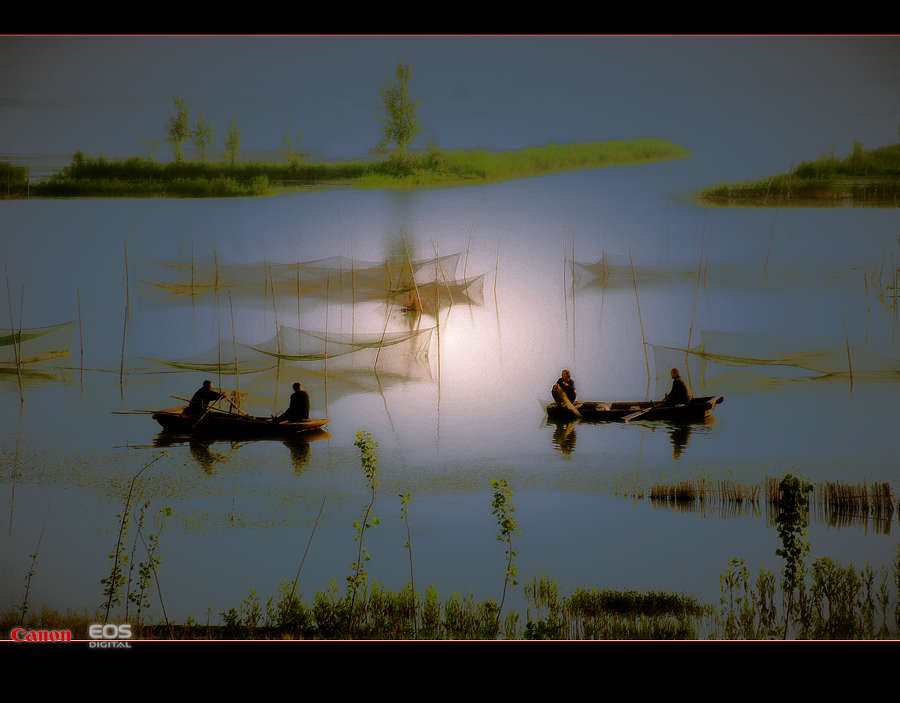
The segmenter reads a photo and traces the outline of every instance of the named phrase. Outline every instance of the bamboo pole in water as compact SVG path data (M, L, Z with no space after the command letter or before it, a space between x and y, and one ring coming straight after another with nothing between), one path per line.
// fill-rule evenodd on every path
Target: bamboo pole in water
M351 343L355 343L355 313L356 297L355 274L355 261L352 255L352 241L351 244Z
M279 334L277 312L276 296L274 286L274 276L270 266L269 272L270 274L270 278L273 283L273 292L272 296L273 306L273 314L276 344L276 348L279 355L281 354L280 338Z
M297 307L298 329L298 353L301 353L302 343L301 304L301 263L298 259L297 266Z
M573 347L573 355L574 355L576 344L576 328L575 324L576 310L575 283L575 238L573 232L572 241L571 277L572 310L572 325Z
M846 321L844 317L843 321L843 325L845 334L845 339L846 349L848 361L848 365L850 381L850 391L852 394L853 386L853 377L851 357L849 341L849 337L847 332Z
M83 390L84 370L84 352L83 329L80 301L80 290L76 288L76 293L77 309L79 330L80 352L80 381Z
M222 382L222 359L221 355L222 349L221 328L220 311L218 302L219 278L218 271L219 273L217 251L214 247L214 302L216 314L217 332L217 387L221 392Z
M864 344L867 345L868 337L868 331L870 318L870 314L871 310L869 296L868 276L867 272L864 272L864 279L866 299L867 310L867 314L865 332Z
M125 295L125 309L123 327L123 332L120 363L120 390L124 393L124 369L127 328L127 324L130 313L129 291L128 268L127 240L124 245L124 273Z
M393 303L393 297L390 297L389 304L386 314L383 330L376 355L376 357L373 368L377 376L377 365L379 360L382 347ZM385 264L385 270L389 288L391 287L392 281L389 268L389 261L386 257Z
M404 231L401 228L401 236L403 241L406 261L409 268L410 276L415 293L416 309L420 314L423 310L416 279L410 258L408 248Z
M233 343L234 368L235 378L235 392L239 400L240 397L239 372L238 358L236 344L236 335L232 299L230 290L228 295Z
M567 256L564 252L562 270L563 274L562 279L562 285L564 296L564 310L566 330L568 330L569 319L568 312L568 300L567 277L568 261Z
M691 348L692 334L696 308L700 288L702 265L702 253L701 256L701 260L698 265L697 280L695 291L695 296L693 304L687 344L687 350L685 354L685 365L689 387L691 384L689 358L689 351Z
M640 327L647 375L647 389L646 394L649 398L649 392L651 379L650 375L649 362L644 331L636 281L636 277L630 250L629 248L629 259L632 275Z
M19 350L19 344L22 338L16 339L16 331L14 319L8 270L8 266L6 266L6 277L10 323L10 332L13 339L13 347L19 392L20 394L20 402L24 404L24 389L22 376L21 357Z
M324 352L323 350L324 364L324 391L325 411L327 416L328 408L327 383L327 365L328 359L327 350L328 328L328 322L330 282L330 272L326 277L325 315Z

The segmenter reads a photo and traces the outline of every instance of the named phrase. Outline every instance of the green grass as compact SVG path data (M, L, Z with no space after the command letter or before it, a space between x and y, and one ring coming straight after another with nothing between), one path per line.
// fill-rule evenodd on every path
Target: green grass
M841 160L831 155L823 155L817 160L802 162L788 173L778 174L751 182L721 184L702 189L696 197L705 204L720 205L758 205L781 206L788 204L875 204L900 206L900 144L864 151L860 142L855 142L853 152Z
M400 157L396 155L374 161L308 162L295 161L282 163L251 162L227 163L174 162L162 163L140 158L119 159L91 158L78 151L70 165L44 182L32 184L31 193L37 197L225 197L264 195L300 187L349 186L366 189L439 187L482 184L576 170L628 165L684 158L691 154L682 147L657 138L625 141L591 142L528 148L514 151L494 152L483 150L442 150L433 145Z

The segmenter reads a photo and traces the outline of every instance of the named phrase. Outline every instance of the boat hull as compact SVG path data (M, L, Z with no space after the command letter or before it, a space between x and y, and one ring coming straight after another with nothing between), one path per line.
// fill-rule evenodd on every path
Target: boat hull
M711 415L716 405L724 402L724 396L710 396L691 399L690 403L671 406L646 401L605 403L593 402L578 403L577 408L583 420L598 422L623 422L629 416L644 410L648 411L633 418L650 421L660 420L671 422L702 422ZM571 410L552 402L545 408L550 421L562 421L574 419L575 415Z
M285 438L301 436L318 431L328 423L328 419L311 419L301 422L286 422L277 423L268 418L226 413L210 412L197 424L197 416L186 416L182 414L184 408L174 408L153 413L152 418L158 422L166 432L199 436L214 436L220 438L243 437L247 438L258 437L272 437Z

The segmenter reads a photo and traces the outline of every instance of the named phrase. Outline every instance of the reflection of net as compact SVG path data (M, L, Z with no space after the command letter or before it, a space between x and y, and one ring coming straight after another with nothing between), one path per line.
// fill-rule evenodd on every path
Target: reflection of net
M752 385L764 385L785 377L792 380L815 378L847 378L852 374L853 381L869 381L900 380L900 361L895 357L876 353L864 346L848 346L840 343L830 347L815 349L813 343L776 337L717 331L702 331L700 344L690 349L653 344L657 389L670 385L669 369L680 368L682 378L689 379L693 388L698 390L726 380L732 383L743 381Z
M275 295L327 297L331 303L349 303L382 300L413 290L417 282L419 286L435 280L451 280L455 275L461 255L457 253L443 256L436 259L412 261L411 266L414 277L410 275L410 264L405 261L370 262L338 256L305 262L287 263L219 264L207 262L196 264L160 263L178 276L174 280L162 281L143 281L157 290L177 297L202 295L217 291L229 291L234 294L249 297Z

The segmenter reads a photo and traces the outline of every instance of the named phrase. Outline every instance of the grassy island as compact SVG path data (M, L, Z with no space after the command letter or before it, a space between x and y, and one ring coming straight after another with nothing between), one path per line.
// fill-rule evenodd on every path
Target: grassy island
M656 138L624 141L590 142L527 148L513 151L491 152L484 150L443 150L435 146L373 161L308 162L295 158L282 162L161 162L139 158L120 159L90 158L78 151L71 164L44 181L30 184L30 197L213 197L258 196L318 187L348 187L372 189L438 187L484 184L574 170L630 165L684 158L690 153L680 146ZM17 171L3 197L24 197L27 184Z
M801 163L786 174L779 174L752 182L732 184L726 183L703 189L696 195L701 204L717 206L764 207L805 206L809 207L852 206L900 207L900 144L886 146L866 151L859 142L854 142L853 152L842 160L825 154L817 160Z

